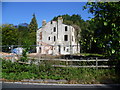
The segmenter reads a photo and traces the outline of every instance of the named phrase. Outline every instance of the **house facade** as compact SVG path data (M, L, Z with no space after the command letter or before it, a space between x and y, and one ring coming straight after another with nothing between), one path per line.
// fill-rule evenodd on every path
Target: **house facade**
M45 22L47 21L43 20L42 25L42 27L38 30L37 31L37 45L36 50L37 48L37 53L44 54L58 55L63 54L61 55L72 54L79 53L80 51L80 49L79 44L78 46L75 38L75 29L71 26L63 24L63 20L62 17L58 17L58 21L51 21L47 23Z

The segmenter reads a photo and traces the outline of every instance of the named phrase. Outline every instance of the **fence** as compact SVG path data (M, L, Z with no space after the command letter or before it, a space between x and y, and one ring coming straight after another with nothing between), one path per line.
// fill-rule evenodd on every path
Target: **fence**
M65 62L65 65L51 65L54 67L70 67L83 68L96 68L96 69L100 68L104 68L115 67L113 64L113 66L107 65L99 65L99 62L103 62L107 62L108 65L109 59L97 59L97 58L93 60L84 60L70 59L42 59L38 60L38 62L45 61L54 61L54 63L57 61L61 62ZM82 64L81 62L92 62L92 65L88 65L84 63L83 65L73 65L73 62L80 62ZM94 63L95 61L95 65ZM34 59L35 59L35 58L34 57ZM103 64L104 64L105 63L103 63ZM84 65L85 65L85 66L84 67Z
M42 58L34 58L28 57L29 61L28 59L28 62L24 62L18 61L18 63L26 64L30 64L33 63L38 65L39 64L41 63L39 62L50 62L51 61L52 62L52 66L55 67L69 67L84 68L96 68L96 69L100 68L104 68L115 67L114 65L111 66L107 64L110 62L109 59L97 59L99 58L87 60L83 59L82 60L74 59L48 59L44 58L46 59ZM9 59L13 62L17 62L16 61L14 57L16 56L12 55L7 55L9 56L2 56L5 57L11 57L11 59ZM64 65L60 65L61 62L64 62ZM102 62L103 65L99 65L99 62ZM56 66L55 63L57 62L60 62L58 63L57 64ZM107 65L104 65L104 63L105 61ZM92 62L91 64L89 63ZM80 65L75 65L78 64ZM76 62L78 63L75 63ZM84 62L86 63L83 63Z
M108 59L101 58L95 57L91 57L87 58L80 56L79 56L73 57L75 56L71 54L67 55L63 55L63 57L62 57L58 55L58 56L53 55L49 56L51 55L46 56L44 53L44 55L40 53L36 53L35 55L32 56L34 57L30 56L27 58L29 59L27 63L26 61L26 64L29 64L34 61L31 60L35 60L34 63L37 64L40 62L49 61L53 62L52 65L54 67L71 67L82 68L86 67L84 68L97 68L95 69L100 68L105 68L114 67L116 66L112 65L110 67L109 62L113 62ZM3 58L7 60L9 59L10 60L13 62L15 62L20 59L21 55L18 55L14 53L11 53L3 55L2 56L1 58ZM14 45L13 47L12 45L10 49L11 50L12 50L17 47L23 47L19 45ZM55 64L56 62L63 63L62 65L60 64L55 65L57 64ZM61 47L63 47L63 48L60 48L64 50L64 47L65 46L67 46L65 45ZM7 48L9 47L11 46L9 46L2 46ZM47 45L43 45L41 46L47 47ZM57 50L60 51L59 48L60 50L59 46ZM37 47L33 45L32 47L36 48L34 47ZM23 63L24 65L24 62L20 62L18 63ZM68 44L67 47L69 46ZM73 46L75 46L74 44ZM77 59L75 58L77 57ZM77 48L76 49L77 51ZM88 59L90 60L87 60Z
M52 80L64 80L68 83L76 84L77 83L86 84L87 81L88 85L90 83L95 83L101 81L102 78L108 80L109 78L109 76L113 75L113 78L115 74L113 73L115 69L114 67L116 66L115 64L111 65L110 63L112 62L113 64L113 61L110 61L110 60L103 57L92 57L80 56L76 54L62 55L44 55L40 53L29 53L26 62L21 62L24 60L20 60L24 57L21 55L19 55L14 53L10 53L0 52L2 54L1 58L5 59L4 61L3 59L2 71L3 75L2 77L6 79L8 78L14 80L22 80L29 79L34 80L39 82L39 80ZM6 60L12 60L10 61L14 62L16 63L6 62ZM10 48L13 49L15 48ZM108 77L105 77L106 76Z

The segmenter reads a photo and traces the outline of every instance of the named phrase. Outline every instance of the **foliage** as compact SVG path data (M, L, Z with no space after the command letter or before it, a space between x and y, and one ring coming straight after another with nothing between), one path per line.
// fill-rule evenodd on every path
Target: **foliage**
M84 53L99 53L101 52L101 48L98 47L96 42L95 41L95 30L97 27L97 23L94 23L90 20L84 21L83 18L82 20L80 15L76 15L74 14L71 16L67 14L65 15L60 15L56 17L53 18L53 20L57 21L57 18L61 16L63 17L63 23L68 25L72 25L74 27L76 31L75 33L77 44L80 44L81 52Z
M31 51L34 51L35 49L35 47L30 47L30 45L36 45L36 31L38 26L36 20L35 15L33 15L33 18L29 26L27 23L23 23L18 25L8 24L3 24L2 27L2 45L6 45L6 47L2 47L2 51L5 52L6 52L10 51L9 46L10 45L24 45L23 48L27 48L25 51L28 50L28 47ZM17 47L12 47L15 48Z
M29 31L27 26L24 26L20 24L19 26L18 24L18 31L17 29L18 33L18 44L15 45L22 45L26 44L25 41L27 40L31 40L29 39L30 35L29 37Z
M95 36L97 36L95 40L96 40L99 46L100 47L105 49L107 54L107 57L108 55L111 59L115 59L115 58L119 60L120 60L120 56L119 58L120 53L119 49L120 45L120 29L119 31L120 27L120 18L119 20L120 16L120 8L119 6L120 2L88 2L86 6L89 8L89 12L93 14L95 14L93 15L96 17L91 20L95 23L96 22L99 24L98 27L95 32L96 32L97 35Z
M2 44L5 45L13 45L17 43L17 37L18 33L17 35L17 29L11 24L3 24L2 27ZM6 36L7 36L7 37L6 38ZM11 41L12 41L12 42L11 43Z
M35 14L33 14L33 17L28 27L29 28L30 36L29 38L31 38L32 45L36 45L36 32L38 28L38 26Z
M10 24L3 24L2 27L2 45L17 45L18 43L18 36L17 29L14 25ZM9 51L9 48L4 47L3 46L2 51L6 52L4 51Z
M36 19L35 14L33 14L33 17L29 25L29 28L30 32L36 32L36 31L38 28L37 20Z
M101 83L105 83L106 82L101 80L105 80L113 78L112 79L112 83L120 83L119 80L120 80L115 74L115 70L113 69L99 69L97 70L93 68L71 68L73 67L65 68L57 68L50 66L52 65L48 63L50 62L41 62L41 64L39 65L31 64L29 65L25 64L13 63L10 61L8 61L2 60L2 78L4 78L10 80L15 80L32 79L52 79L54 80L65 79L69 81L75 80L78 83L83 83L81 84L90 83L97 83L97 82ZM109 83L108 81L107 83Z

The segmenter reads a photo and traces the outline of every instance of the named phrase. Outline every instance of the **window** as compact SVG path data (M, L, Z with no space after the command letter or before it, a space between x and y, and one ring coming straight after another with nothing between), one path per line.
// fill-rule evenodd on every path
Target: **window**
M48 40L50 40L50 37L48 37Z
M65 26L65 31L67 31L67 26Z
M67 52L69 52L69 49L67 49Z
M64 35L64 41L68 41L68 35Z
M39 47L39 53L41 53L41 47Z
M65 48L64 46L64 50L65 52Z
M54 32L56 32L56 27L54 27Z
M52 20L51 23L52 25Z
M56 37L54 35L54 41L56 41Z
M73 35L72 37L72 42L73 40Z

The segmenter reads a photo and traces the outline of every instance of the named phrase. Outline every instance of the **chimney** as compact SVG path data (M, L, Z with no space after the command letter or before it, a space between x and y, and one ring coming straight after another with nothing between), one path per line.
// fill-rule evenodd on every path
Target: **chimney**
M62 24L63 22L63 18L62 17L58 17L58 24Z
M45 26L46 24L46 20L43 20L42 22L42 26Z

